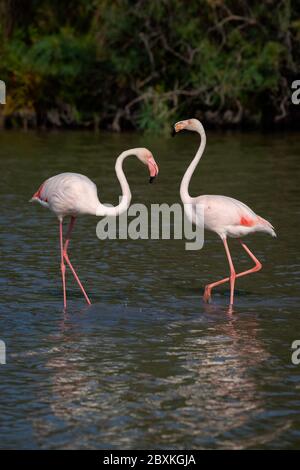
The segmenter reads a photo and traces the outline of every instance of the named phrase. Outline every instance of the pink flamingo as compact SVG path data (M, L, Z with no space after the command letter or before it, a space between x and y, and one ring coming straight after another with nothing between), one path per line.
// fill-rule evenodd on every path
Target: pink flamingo
M115 170L122 190L122 196L119 205L113 207L109 207L101 203L98 198L96 185L87 177L83 175L75 173L61 173L46 180L40 187L30 200L30 202L37 202L49 209L58 217L59 223L59 229L61 260L61 269L63 289L64 309L67 306L65 272L66 269L64 261L67 263L85 298L86 301L90 306L91 302L68 256L68 248L71 234L77 216L82 215L109 216L118 216L127 210L130 204L131 198L131 194L129 185L123 171L123 162L125 158L131 155L135 156L143 163L149 167L150 177L150 184L159 172L158 167L151 152L145 148L136 148L122 152L116 160ZM70 217L70 221L66 236L65 243L63 240L63 221L64 217Z
M219 235L224 245L229 264L230 272L230 276L205 286L204 296L203 297L204 301L209 302L211 298L211 292L213 288L229 281L230 283L230 305L233 305L235 280L240 277L259 271L262 267L261 263L250 250L245 243L240 240L242 247L254 262L254 267L237 274L233 264L226 237L239 238L254 232L265 232L276 238L276 236L273 226L266 220L256 214L245 204L235 199L229 197L217 195L205 195L197 197L190 197L188 190L190 181L195 169L203 154L206 144L206 135L202 124L196 118L182 121L175 123L173 134L184 129L199 133L201 137L201 142L198 150L194 158L185 173L180 186L180 194L182 202L192 207L199 204L203 208L204 220L204 228L212 231ZM195 217L186 210L187 215L192 222L195 222Z

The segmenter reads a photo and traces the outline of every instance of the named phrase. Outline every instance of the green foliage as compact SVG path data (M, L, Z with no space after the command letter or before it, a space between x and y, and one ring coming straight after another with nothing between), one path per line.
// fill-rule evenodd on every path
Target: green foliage
M147 132L156 134L161 133L170 133L170 119L174 111L168 107L168 102L164 98L164 93L160 93L157 89L156 91L149 89L149 95L148 99L143 100L140 110L138 114L137 121L138 128L142 130Z
M184 116L196 115L208 123L219 125L257 124L259 116L263 118L267 107L271 122L275 123L284 108L284 117L290 115L286 97L289 92L289 81L299 73L300 8L288 0L254 1L250 3L243 0L192 0L185 2L178 0L95 0L88 2L84 0L44 0L23 2L3 0L0 9L0 34L2 38L0 49L0 78L7 81L8 99L5 111L8 120L25 115L35 125L101 126L115 129L134 128L152 132L160 132L168 129L171 122Z

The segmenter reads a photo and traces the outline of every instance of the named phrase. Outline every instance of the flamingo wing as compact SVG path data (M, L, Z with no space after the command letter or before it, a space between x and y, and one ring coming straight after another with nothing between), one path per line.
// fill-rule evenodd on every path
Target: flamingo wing
M233 198L215 195L209 195L196 198L196 203L202 205L204 210L204 224L206 228L217 233L222 237L227 236L238 238L253 232L260 231L268 233L273 236L276 236L273 226L266 220L259 216L250 208L245 204Z
M42 205L47 207L59 216L63 217L69 215L90 214L95 215L97 205L99 202L97 194L97 187L89 178L83 175L75 173L62 173L47 179L33 196L31 200L39 202Z

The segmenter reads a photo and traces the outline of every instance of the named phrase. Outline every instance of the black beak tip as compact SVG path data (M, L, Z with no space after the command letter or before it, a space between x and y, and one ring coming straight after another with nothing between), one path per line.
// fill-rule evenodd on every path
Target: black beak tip
M174 137L176 134L176 132L174 128L173 128L171 132L171 136Z
M149 180L149 183L152 184L155 178L155 176L151 176Z

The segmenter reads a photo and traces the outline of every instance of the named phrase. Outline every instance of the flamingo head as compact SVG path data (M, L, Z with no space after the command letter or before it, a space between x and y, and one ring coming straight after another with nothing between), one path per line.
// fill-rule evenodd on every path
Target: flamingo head
M172 133L172 136L174 136L179 132L182 130L197 131L198 128L200 123L197 119L192 118L192 119L185 120L177 122L174 126Z
M152 154L148 149L144 148L138 148L140 149L136 149L136 155L141 162L148 166L150 176L149 183L152 183L155 178L158 174L159 170L158 166Z

